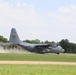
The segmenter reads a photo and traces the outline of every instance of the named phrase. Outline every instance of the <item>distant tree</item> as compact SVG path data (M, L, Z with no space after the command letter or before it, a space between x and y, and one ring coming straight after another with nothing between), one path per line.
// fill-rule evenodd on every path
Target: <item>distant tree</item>
M22 41L25 42L35 44L39 44L40 42L40 40L38 39L34 39L36 40L26 40Z
M2 36L0 34L0 42L6 42L4 43L8 42L8 40Z
M52 42L51 42L47 40L45 41L43 42L52 46Z
M35 43L39 44L40 42L40 40L39 39L35 39Z
M48 44L49 42L47 39L44 43Z
M70 43L67 39L63 39L58 43L65 49L65 53L76 53L76 44L72 43Z
M22 42L32 43L31 42L31 41L27 39Z

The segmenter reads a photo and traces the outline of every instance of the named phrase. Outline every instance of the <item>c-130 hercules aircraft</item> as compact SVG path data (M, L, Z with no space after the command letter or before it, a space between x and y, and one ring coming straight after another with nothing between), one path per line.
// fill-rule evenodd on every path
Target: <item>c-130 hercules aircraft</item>
M9 42L13 44L16 44L22 47L23 47L27 50L31 52L40 53L44 54L45 53L57 53L57 54L65 52L64 51L64 50L61 46L57 45L58 46L52 46L48 44L32 44L20 41L20 40L15 28L12 28L11 31Z

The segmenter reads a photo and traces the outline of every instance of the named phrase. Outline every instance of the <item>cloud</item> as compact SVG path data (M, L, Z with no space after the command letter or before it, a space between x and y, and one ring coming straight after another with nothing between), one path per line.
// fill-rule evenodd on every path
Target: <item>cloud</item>
M1 2L0 5L0 29L2 33L0 33L2 35L7 37L8 36L9 38L9 34L5 33L5 31L10 32L10 29L13 27L17 28L21 33L20 32L21 36L24 36L23 39L25 36L24 37L25 33L27 37L28 34L29 33L32 38L32 33L34 33L35 34L41 32L39 31L43 32L45 30L41 29L44 28L45 29L44 25L44 21L43 17L42 17L39 15L38 14L35 10L35 8L33 4L22 3L18 2L15 4L11 4L8 2ZM2 29L6 28L5 29L5 30ZM26 32L27 33L24 32L25 30ZM44 33L43 34L44 36Z
M57 29L55 31L58 29L60 29L56 32L59 32L59 35L62 35L58 38L62 37L60 38L66 38L73 41L73 42L76 41L75 38L76 38L75 34L76 28L76 6L75 5L71 5L67 7L60 7L57 12L56 10L54 13L49 12L51 13L48 13L49 19L53 22L49 23L51 24L51 23L56 26L53 27L57 27L53 29ZM51 20L51 19L52 19L53 20Z
M3 36L9 37L9 34L6 34L11 31L9 30L13 27L17 28L18 31L21 37L21 39L31 39L29 38L34 39L32 38L36 39L34 38L38 39L36 38L43 40L53 40L57 41L58 39L58 41L64 38L66 39L67 38L71 39L71 35L70 37L71 34L72 36L75 35L74 33L76 29L76 7L75 5L71 5L67 7L60 7L57 11L53 12L48 12L47 15L45 14L42 15L37 12L35 8L35 5L34 4L30 4L18 2L16 4L12 4L8 2L0 2L0 28L1 32L0 34L5 35ZM7 33L4 32L7 31Z
M64 16L65 21L70 23L71 22L76 22L76 6L75 5L71 5L68 7L63 7L59 8L59 12Z
M33 4L30 5L25 3L21 3L17 2L16 4L11 4L8 2L0 2L0 29L2 33L0 33L1 34L5 33L3 32L6 31L2 29L6 28L8 30L13 27L19 27L19 30L21 28L25 29L23 28L27 29L30 28L30 25L31 27L36 25L36 24L40 22L37 22L36 14L36 10L35 12ZM3 34L5 35L7 36L7 34Z
M53 17L55 19L56 19L57 22L60 21L60 23L64 24L62 23L67 24L72 23L76 23L76 6L75 5L71 5L67 7L61 7L58 9L59 10L54 13L48 13L48 16Z
M68 7L60 7L59 10L60 12L65 13L71 13L76 14L75 11L76 13L76 5L71 5Z
M35 25L39 24L38 15L37 16L36 12L34 8L34 6L32 3L31 5L24 3L17 2L16 5L12 4L12 5L8 2L3 2L5 3L0 3L0 12L1 10L0 14L1 18L0 19L3 19L4 21L4 19L11 24L13 23L13 24L17 23L29 25Z

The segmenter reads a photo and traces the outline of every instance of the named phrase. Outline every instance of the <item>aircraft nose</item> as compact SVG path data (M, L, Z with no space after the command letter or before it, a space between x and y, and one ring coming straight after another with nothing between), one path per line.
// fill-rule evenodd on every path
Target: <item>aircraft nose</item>
M66 50L62 49L62 53L63 52Z

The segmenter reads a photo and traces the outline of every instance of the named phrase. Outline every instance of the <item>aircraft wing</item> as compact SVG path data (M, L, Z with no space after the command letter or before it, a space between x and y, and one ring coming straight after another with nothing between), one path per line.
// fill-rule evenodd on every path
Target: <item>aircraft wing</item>
M51 45L47 44L36 44L35 47L36 47L39 48L37 47L47 48Z
M35 47L37 50L37 52L45 54L43 53L47 53L50 52L49 47L51 45L47 44L36 44Z

